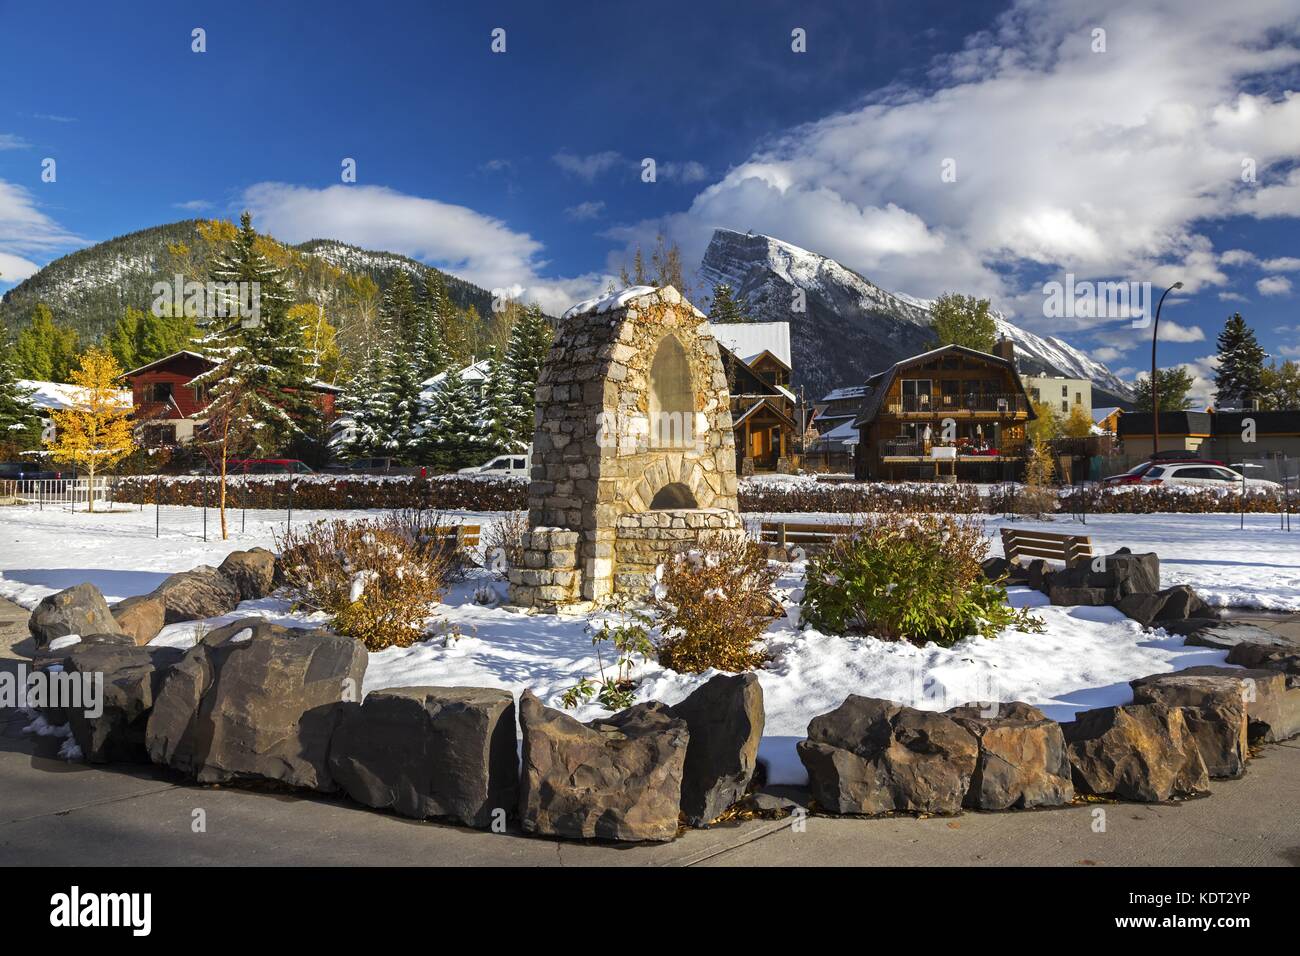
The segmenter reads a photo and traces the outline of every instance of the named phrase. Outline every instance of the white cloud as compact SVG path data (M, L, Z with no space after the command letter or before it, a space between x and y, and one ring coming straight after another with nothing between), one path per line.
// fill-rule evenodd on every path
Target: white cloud
M1184 343L1196 342L1205 340L1205 332L1198 326L1183 326L1174 321L1162 318L1159 327L1159 341L1163 342Z
M689 161L681 162L670 161L656 165L657 176L666 179L675 180L688 184L704 181L708 176L708 170L700 163L696 161Z
M1255 254L1247 250L1240 249L1227 250L1220 254L1219 259L1221 264L1229 266L1235 266L1249 264L1256 261Z
M11 134L0 134L0 151L4 150L23 149L29 148L30 144L18 136Z
M589 182L605 172L626 162L623 156L615 151L605 151L585 155L581 155L563 149L551 158L564 171Z
M1292 290L1292 281L1283 276L1269 276L1256 281L1256 289L1261 295L1270 296L1280 296L1289 294Z
M1218 292L1218 299L1222 301L1239 302L1247 302L1250 300L1247 297L1239 293L1228 291Z
M402 193L385 187L341 184L319 189L265 181L246 189L240 202L253 213L256 227L292 244L314 238L332 238L367 248L397 252L436 265L487 289L507 289L524 300L535 301L554 315L574 302L604 288L610 277L593 273L569 278L543 278L540 273L547 263L540 258L544 245L527 234L511 230L504 222L466 207Z
M1116 347L1107 346L1090 350L1090 357L1098 361L1105 363L1111 363L1118 359L1126 352Z
M182 202L172 203L173 208L194 212L201 211L212 208L213 204L209 201L200 199L195 199Z
M603 213L606 205L604 201L585 201L574 206L566 208L565 213L566 217L575 221L584 221L599 218Z
M45 256L82 244L82 240L65 229L40 210L31 193L21 186L0 180L0 283L16 283L34 274L40 267L29 256Z
M686 211L629 228L618 237L644 244L662 228L692 257L701 254L715 226L769 233L838 259L884 286L926 297L953 288L994 297L1004 309L1030 288L1037 270L1072 272L1079 278L1168 283L1181 278L1189 292L1227 282L1211 240L1196 223L1233 214L1272 215L1266 190L1278 187L1279 171L1300 156L1300 94L1273 92L1300 62L1294 0L1245 0L1227 6L1215 0L1158 0L1138 6L1124 0L1019 0L989 31L969 38L963 54L933 64L933 91L893 87L875 95L859 107L789 130L700 192ZM1240 176L1242 156L1253 157L1261 186L1246 185ZM1091 30L1106 27L1109 53L1091 52ZM1300 213L1300 169L1292 175L1296 215ZM940 178L947 159L955 161L956 182Z
M1283 272L1300 271L1300 258L1285 256L1263 260L1260 264L1261 268L1267 271L1274 272Z
M1280 346L1279 351L1281 355L1287 358L1300 358L1300 346Z

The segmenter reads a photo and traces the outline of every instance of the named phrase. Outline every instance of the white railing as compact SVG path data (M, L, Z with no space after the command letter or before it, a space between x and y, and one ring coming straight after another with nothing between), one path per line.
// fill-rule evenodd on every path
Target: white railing
M73 508L88 507L92 498L97 503L110 500L110 480L106 475L94 478L26 479L11 479L0 482L0 499L14 498L23 503L54 507L63 506Z

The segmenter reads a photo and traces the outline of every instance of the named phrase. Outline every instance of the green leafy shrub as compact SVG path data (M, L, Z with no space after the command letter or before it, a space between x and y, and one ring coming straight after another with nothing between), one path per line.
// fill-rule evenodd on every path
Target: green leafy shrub
M572 708L593 698L610 710L621 710L632 705L635 695L635 683L632 678L632 671L638 657L646 659L654 652L649 629L652 621L649 615L632 607L625 597L612 603L609 609L614 614L588 626L596 649L600 678L592 679L584 676L575 686L565 691L561 698L562 706ZM615 660L611 672L607 672L600 646L606 643L612 644L615 652Z
M1040 629L1037 619L1008 607L1005 585L985 578L980 563L987 556L988 542L978 518L919 513L869 515L858 534L836 540L826 551L808 561L803 606L803 621L827 633L858 633L886 640L906 640L920 645L930 640L945 647L973 634L991 638L1006 626Z
M678 554L661 566L651 602L658 613L661 638L656 647L659 663L679 672L696 673L712 668L735 672L761 667L767 655L753 645L769 624L784 613L773 589L780 570L768 560L765 548L741 537L718 534L701 537L697 547Z

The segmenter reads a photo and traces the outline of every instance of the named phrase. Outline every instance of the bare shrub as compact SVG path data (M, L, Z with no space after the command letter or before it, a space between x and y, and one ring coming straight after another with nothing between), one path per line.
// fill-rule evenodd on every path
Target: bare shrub
M483 547L484 566L504 579L509 568L523 568L524 552L523 536L530 530L527 512L514 511L487 525L482 529L480 541Z
M773 589L780 570L768 561L765 548L743 537L721 534L702 536L696 548L679 553L661 567L651 603L658 612L661 637L655 649L660 663L679 672L696 673L712 668L734 672L758 668L766 659L766 654L752 646L771 621L784 613Z
M409 646L423 639L427 620L460 565L459 550L438 539L420 535L398 512L381 518L359 521L321 520L276 537L286 584L297 606L332 614L334 629L362 641L370 651L393 646Z

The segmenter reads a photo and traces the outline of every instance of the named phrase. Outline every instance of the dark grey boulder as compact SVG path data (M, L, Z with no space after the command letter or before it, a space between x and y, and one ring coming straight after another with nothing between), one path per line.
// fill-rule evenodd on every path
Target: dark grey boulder
M166 610L163 600L156 593L130 597L112 606L110 610L114 619L122 630L131 636L137 645L144 645L156 637L165 624Z
M1110 593L1107 589L1087 587L1067 587L1053 583L1049 591L1049 597L1052 604L1059 606L1107 606L1110 602Z
M721 675L712 678L680 703L667 709L669 714L686 722L690 736L682 785L681 808L691 827L705 827L745 794L753 778L765 719L762 688L755 674L747 673L733 676Z
M1022 702L987 704L967 704L951 709L945 713L975 737L979 747L978 759L964 803L967 808L987 810L1024 809L1043 806L1057 806L1070 802L1074 796L1071 767L1060 725L1032 706Z
M983 574L988 580L996 582L1007 578L1008 583L1019 580L1023 580L1023 569L1018 565L1014 565L1002 557L992 556L981 562L981 569Z
M797 745L798 754L809 774L810 788L817 805L827 812L843 814L878 814L896 811L947 814L960 812L978 762L979 749L976 737L948 715L912 709L889 701L850 695L837 710L813 718L809 725L808 738Z
M1090 794L1144 802L1160 802L1206 792L1209 780L1206 767L1194 738L1188 729L1181 708L1154 704L1132 704L1126 706L1100 708L1079 713L1075 720L1061 725L1067 744L1076 790Z
M274 584L276 557L274 553L262 548L254 548L249 550L231 552L216 569L233 582L242 600L251 600L263 598L271 594L275 588Z
M150 758L145 742L148 716L168 670L182 659L185 653L182 649L166 647L152 648L106 643L90 643L77 646L68 656L65 668L68 673L93 679L102 695L94 712L87 708L69 708L67 714L73 736L86 761L92 763L129 762L149 763Z
M1107 592L1107 600L1103 603L1113 603L1133 593L1152 593L1160 590L1159 558L1155 553L1135 554L1124 547L1111 554L1079 561L1056 573L1052 579L1052 586L1064 588L1098 588Z
M151 594L163 601L166 624L206 619L228 614L235 610L241 599L239 590L234 581L211 566L203 565L192 570L171 575Z
M210 632L170 670L158 695L147 725L146 742L152 761L195 776L200 783L272 781L290 786L326 791L336 788L328 767L329 744L346 701L359 699L367 660L365 648L354 639L326 632L285 628L258 618L247 618Z
M658 702L637 705L608 718L583 724L560 711L546 707L528 690L519 697L519 716L523 736L520 820L527 832L574 838L597 838L625 841L670 841L678 832L682 782L689 739L686 721L671 716Z
M48 596L40 602L29 618L28 626L38 650L46 648L51 640L66 636L123 632L114 619L100 590L94 584L82 583Z
M1024 568L1023 577L1026 585L1045 594L1049 593L1052 582L1057 572L1049 562L1044 559L1032 559Z
M1258 626L1236 621L1205 617L1161 620L1160 625L1166 631L1186 637L1184 644L1227 650L1241 644L1271 644L1276 642L1276 637L1272 632Z
M1249 668L1275 670L1285 675L1288 687L1300 688L1300 647L1287 643L1264 644L1242 643L1232 648L1227 655L1227 663Z
M1203 600L1188 585L1178 585L1153 593L1135 592L1117 600L1114 605L1123 613L1145 626L1163 626L1164 621L1183 621L1189 619L1212 621L1217 618L1217 612Z
M1248 756L1248 723L1243 680L1221 673L1225 669L1215 668L1213 673L1183 671L1153 675L1130 682L1136 704L1157 704L1181 708L1187 728L1195 740L1210 778L1235 778L1244 773Z
M352 798L363 804L415 818L448 817L470 826L485 827L516 812L519 772L513 695L508 691L482 688L419 686L378 690L367 695L362 705L351 705L336 730L330 747L329 764L334 781Z

